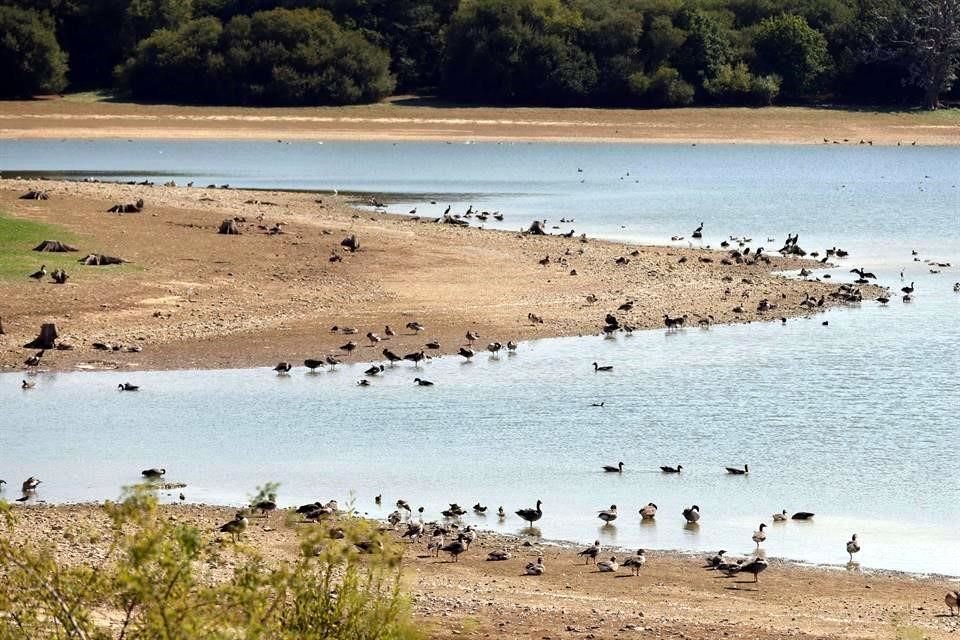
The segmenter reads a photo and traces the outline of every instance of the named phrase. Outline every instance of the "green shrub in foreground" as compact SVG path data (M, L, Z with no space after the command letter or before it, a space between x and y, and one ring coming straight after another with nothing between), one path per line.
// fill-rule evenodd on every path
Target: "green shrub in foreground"
M221 581L204 581L203 574L221 564L222 544L213 541L214 534L171 520L144 489L134 489L122 502L104 506L110 522L109 530L97 533L106 555L74 566L60 562L51 548L28 542L18 543L16 517L7 504L0 503L7 530L0 535L0 640L78 639L83 640L180 640L235 638L255 639L404 640L420 637L411 624L407 600L400 592L400 545L377 531L373 523L349 516L329 525L305 526L297 559L287 562L269 562L241 543L236 549L239 558L231 576ZM354 542L370 539L382 551L362 556Z

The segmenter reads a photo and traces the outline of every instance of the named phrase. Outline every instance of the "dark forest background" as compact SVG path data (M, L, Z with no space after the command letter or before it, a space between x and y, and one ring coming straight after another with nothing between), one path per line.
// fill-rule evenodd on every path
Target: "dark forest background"
M650 107L700 105L834 104L936 108L951 96L960 53L960 0L0 0L0 97L26 97L45 92L105 90L127 99L195 104L252 105L329 105L373 102L392 94L429 94L464 103L507 105Z

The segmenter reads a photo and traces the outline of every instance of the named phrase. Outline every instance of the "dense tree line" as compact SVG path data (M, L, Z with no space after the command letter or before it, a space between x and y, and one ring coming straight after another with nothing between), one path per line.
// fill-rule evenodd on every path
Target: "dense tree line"
M134 99L220 104L301 105L373 102L393 92L428 93L471 103L655 107L699 104L746 105L822 103L923 105L932 109L952 93L960 56L960 0L97 0L0 0L0 75L0 96L21 96L40 91L108 89Z

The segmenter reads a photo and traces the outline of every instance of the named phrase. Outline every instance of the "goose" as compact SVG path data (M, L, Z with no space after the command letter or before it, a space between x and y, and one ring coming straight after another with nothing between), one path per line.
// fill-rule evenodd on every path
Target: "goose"
M448 544L439 547L439 551L441 551L449 553L454 562L458 562L459 555L465 552L467 548L466 544L462 541L458 539Z
M280 362L272 369L279 375L283 375L289 373L292 368L292 364L285 362Z
M464 357L468 361L474 356L474 352L470 349L465 347L460 347L458 353L460 355Z
M391 325L385 325L384 332L384 334L388 337L394 337L396 334L394 330L389 326Z
M890 298L886 296L878 296L876 299L877 303L878 302L882 305L886 305L890 300Z
M36 384L34 381L28 381L24 379L25 380L22 380L21 388L25 390L35 388Z
M406 324L405 327L409 329L415 333L419 333L425 329L425 326L415 321L413 321Z
M345 344L340 346L339 348L349 353L356 349L358 345L355 341L350 341Z
M758 583L758 575L769 566L767 561L763 558L757 557L747 563L740 565L739 571L747 573L753 574L755 583Z
M269 512L276 510L277 506L275 496L271 495L269 499L261 500L251 506L254 509L259 511L262 518Z
M458 540L459 540L465 544L468 550L473 542L474 543L477 539L477 532L473 529L472 525L468 525L464 531L458 536Z
M306 368L308 368L311 373L315 373L317 368L324 366L324 361L315 359L306 359L303 363Z
M656 513L658 509L657 505L651 502L639 510L640 515L643 520L651 520L655 519Z
M766 540L766 535L764 531L767 525L764 523L760 523L758 530L754 532L752 536L752 540L757 544L757 548L759 549L761 543Z
M300 514L307 514L315 511L319 509L324 505L319 501L315 501L317 502L305 504L298 507L295 511L295 513Z
M535 509L525 508L527 509L520 509L514 513L531 524L539 520L543 515L541 510L542 502L541 500L537 500Z
M336 365L342 364L340 360L333 356L329 355L325 357L326 364L330 366L332 370L335 369Z
M480 333L473 331L466 331L465 337L469 344L472 345L474 341L480 338Z
M367 332L366 336L371 343L374 344L378 343L383 339L380 337L376 334L372 332Z
M692 507L684 509L682 512L682 514L686 520L690 523L695 523L699 521L700 517L700 509L698 505L693 505Z
M804 512L800 511L802 512L797 512L792 515L791 519L796 520L804 521L809 520L813 518L815 514L810 512Z
M233 520L226 523L219 527L219 531L223 533L229 533L233 541L237 542L240 538L243 532L247 527L249 521L243 512L238 512Z
M661 466L660 469L663 473L669 473L671 474L676 473L680 473L683 468L682 465L677 465L676 467L666 466Z
M643 548L637 550L636 554L625 559L621 566L626 567L630 567L633 571L634 576L638 576L640 571L646 562L644 549Z
M901 291L906 294L912 294L914 291L914 283L913 280L909 286L905 286L901 288Z
M861 546L857 540L857 534L853 534L851 540L846 543L846 549L850 557L850 562L853 563L853 555L861 550Z
M39 365L43 356L44 356L45 350L40 350L40 351L26 359L24 362L25 366L35 367Z
M536 562L531 562L526 565L525 570L526 575L539 576L545 574L545 567L543 561L543 556L538 557Z
M434 386L434 383L431 381L417 377L414 380L415 383L420 386Z
M611 556L609 560L600 561L596 565L599 572L618 572L619 566L615 556Z
M413 513L411 509L408 502L402 499L398 499L396 503L397 509L401 509L406 511L409 513Z
M850 273L854 273L858 275L860 279L876 279L876 275L870 272L866 272L861 268L850 269Z
M466 514L466 511L456 503L449 503L450 512L451 511L455 514L453 515L461 516Z
M387 520L391 525L391 526L395 527L401 522L402 518L399 510L395 510L387 516Z
M419 367L419 363L425 358L423 350L418 352L411 353L404 355L403 359L409 361L414 362L415 366Z
M125 391L138 391L140 387L137 385L132 384L128 382L118 384L118 390Z
M599 366L597 362L593 362L592 364L594 368L595 373L600 372L609 372L613 370L613 366L611 365Z
M383 349L382 354L388 361L391 367L395 363L400 361L404 359L389 349Z
M502 520L506 518L506 513L502 505L498 507L498 513L497 511L498 518Z
M413 521L408 524L407 529L401 536L401 538L409 538L415 543L419 537L424 533L424 524L419 521Z
M624 464L621 460L617 466L604 465L603 468L604 472L611 473L622 473Z
M709 556L705 559L706 563L706 568L717 569L722 564L726 561L724 557L727 551L722 549L712 556Z
M781 513L775 513L771 516L774 522L784 522L788 520L787 510L786 512L785 508Z
M953 610L957 608L957 614L960 614L960 591L949 591L946 595L944 600L950 611L950 616L956 615Z
M749 470L748 465L745 464L743 469L729 467L725 467L726 473L733 475L745 475L749 474Z
M702 238L702 230L704 225L701 221L699 225L690 236L697 239Z
M364 371L365 375L370 376L374 376L378 375L384 371L385 367L382 365L372 365Z
M473 511L477 514L478 514L482 515L486 513L488 507L480 505L480 503L478 503L473 506Z
M598 518L602 520L607 524L609 524L618 518L617 506L612 504L609 509L600 511L598 513Z
M141 474L144 478L151 479L158 479L162 477L166 472L166 468L150 468L142 471Z
M29 275L29 277L34 279L38 281L42 280L46 276L47 272L46 265L41 265L39 270Z
M489 352L495 356L502 350L503 346L500 342L495 342L488 344L487 349Z
M440 342L435 340L425 344L425 347L429 349L435 350L439 350L441 347Z
M21 488L21 492L24 494L29 494L35 492L37 488L42 482L41 480L33 476L30 476L22 483Z
M511 354L517 350L517 343L511 340L509 340L506 346L508 350Z
M511 555L509 552L504 549L498 549L492 551L488 553L486 560L489 561L504 561L510 559Z
M596 564L596 559L602 549L600 542L597 539L593 545L584 549L578 553L578 556L585 558L585 564L588 564L591 560Z

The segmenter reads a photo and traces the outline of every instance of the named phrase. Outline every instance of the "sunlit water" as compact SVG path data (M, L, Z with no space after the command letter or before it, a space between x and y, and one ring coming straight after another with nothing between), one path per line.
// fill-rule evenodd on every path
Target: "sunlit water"
M774 511L815 511L814 522L777 524L768 529L767 554L818 563L843 564L850 533L859 533L862 566L960 575L960 554L953 553L960 521L960 463L957 459L959 296L950 288L960 277L954 266L934 275L909 252L957 264L960 153L948 148L549 145L472 145L360 143L0 142L0 165L5 175L28 170L68 170L80 175L155 177L249 186L353 190L400 194L392 209L437 216L446 206L500 209L510 229L540 218L574 217L577 233L662 242L706 222L705 243L715 245L728 234L747 235L775 250L787 232L797 232L808 251L835 245L851 250L851 258L830 274L850 282L849 267L864 264L895 289L915 280L914 303L868 304L790 323L647 332L617 339L573 338L524 343L515 356L434 359L418 372L408 363L391 369L368 388L356 386L364 367L341 367L335 372L278 377L268 370L40 374L36 390L19 390L20 373L0 375L0 476L15 484L32 473L44 479L40 499L64 501L113 497L146 466L166 466L169 480L186 482L189 500L240 504L258 483L280 481L283 504L355 496L357 509L382 517L399 496L435 515L450 502L506 507L509 519L466 517L486 528L518 533L524 524L512 511L545 501L539 529L544 537L662 549L751 551L751 532ZM687 530L679 511L695 502L703 509L700 527ZM615 527L601 527L595 512L614 503L621 508ZM661 508L655 525L641 525L636 511L650 500ZM144 385L139 393L118 393L115 385L127 380ZM752 474L728 477L722 468L747 463ZM660 464L684 464L681 476L662 475ZM603 474L600 466L625 461L624 474ZM592 361L614 364L612 374L593 374ZM413 386L416 374L438 383L430 389ZM385 494L382 510L372 503L377 493Z

